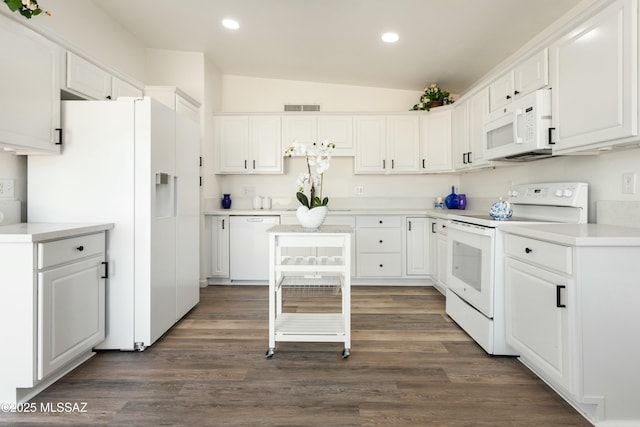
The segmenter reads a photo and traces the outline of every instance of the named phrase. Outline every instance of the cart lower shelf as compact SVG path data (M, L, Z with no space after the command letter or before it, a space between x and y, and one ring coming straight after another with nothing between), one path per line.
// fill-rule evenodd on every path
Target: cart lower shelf
M282 313L276 320L275 335L277 341L294 341L317 342L345 342L345 316L340 313Z

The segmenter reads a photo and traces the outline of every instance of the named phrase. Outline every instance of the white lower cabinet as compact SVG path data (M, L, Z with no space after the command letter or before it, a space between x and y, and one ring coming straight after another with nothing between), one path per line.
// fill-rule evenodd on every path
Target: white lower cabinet
M209 259L207 277L225 278L229 278L229 216L216 216L208 215L206 218L206 228L208 232L209 240Z
M426 217L406 217L406 276L427 276L431 273L430 252L430 234L429 219Z
M522 356L536 364L553 383L571 391L569 363L572 348L569 341L568 320L571 311L575 310L575 303L567 304L566 298L574 293L574 283L566 278L543 269L532 266L507 257L505 264L506 272L506 290L507 342L519 352Z
M506 258L505 263L505 291L506 341L521 354L519 359L595 425L638 425L640 421L640 408L637 404L637 398L640 394L640 374L636 364L640 357L640 343L638 339L640 316L637 305L640 300L640 290L638 286L640 247L639 243L621 243L632 233L638 236L637 230L629 229L611 238L605 234L611 231L611 227L588 224L572 232L559 226L557 242L552 233L541 236L538 228L523 233L518 226L508 230L504 240ZM566 242L569 235L577 236L575 245Z
M369 216L356 216L357 277L362 278L373 278L402 277L402 261L401 216L373 215Z
M14 403L27 401L93 355L92 348L105 339L105 297L108 268L106 260L106 225L101 232L97 226L92 227L89 234L74 235L66 230L61 233L65 237L50 237L61 229L46 232L50 235L42 238L46 241L37 241L42 237L22 234L19 225L0 227L0 257L3 261L3 266L0 270L0 322L8 327L3 336L3 350L0 355L0 402ZM42 229L48 225L37 225ZM11 235L3 234L11 230Z

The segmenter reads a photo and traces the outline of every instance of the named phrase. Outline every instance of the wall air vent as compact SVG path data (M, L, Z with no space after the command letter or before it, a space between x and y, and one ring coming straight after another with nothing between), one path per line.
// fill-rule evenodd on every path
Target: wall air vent
M285 104L284 107L284 111L287 112L319 112L320 110L320 105L318 104Z

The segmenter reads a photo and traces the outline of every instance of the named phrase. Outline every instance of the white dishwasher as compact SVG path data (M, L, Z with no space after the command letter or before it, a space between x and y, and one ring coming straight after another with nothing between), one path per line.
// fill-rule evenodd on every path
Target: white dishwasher
M230 216L230 281L267 281L269 276L269 250L267 229L280 223L280 216L259 216Z

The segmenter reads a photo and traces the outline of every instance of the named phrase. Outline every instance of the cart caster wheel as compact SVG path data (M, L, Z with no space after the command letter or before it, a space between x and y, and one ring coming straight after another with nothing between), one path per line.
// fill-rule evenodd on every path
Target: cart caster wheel
M273 348L269 348L266 352L264 357L269 359L273 357L275 352L275 349Z
M344 349L342 353L342 358L345 359L349 357L350 355L350 349Z

